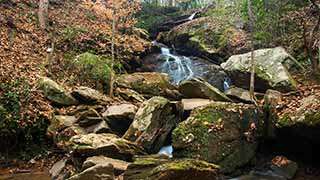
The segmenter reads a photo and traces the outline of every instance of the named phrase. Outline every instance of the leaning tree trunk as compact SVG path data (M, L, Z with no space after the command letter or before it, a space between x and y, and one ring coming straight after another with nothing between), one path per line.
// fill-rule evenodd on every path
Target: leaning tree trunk
M39 3L38 17L40 26L41 29L45 29L46 28L46 24L48 13L49 0L40 0Z

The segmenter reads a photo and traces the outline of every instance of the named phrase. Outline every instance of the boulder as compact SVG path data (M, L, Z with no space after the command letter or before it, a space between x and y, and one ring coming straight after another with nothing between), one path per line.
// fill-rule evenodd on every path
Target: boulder
M207 82L199 78L192 78L194 79L187 80L182 82L179 86L179 90L182 95L186 98L199 98L210 99L216 101L222 101L227 102L231 101L227 96L218 89L214 87Z
M174 149L173 156L179 158L195 158L207 161L221 166L223 172L232 172L237 168L242 166L249 162L255 155L257 144L256 139L259 134L260 129L258 126L262 118L262 114L256 112L255 106L251 105L219 102L215 102L208 105L193 110L189 118L179 124L177 128L173 131L172 140L172 144Z
M213 16L208 17L202 17L188 22L178 26L172 29L168 32L162 33L158 36L157 41L162 42L165 44L169 44L174 45L175 49L182 54L201 57L203 58L212 60L214 63L219 64L233 54L237 54L245 52L249 50L248 41L247 42L248 37L245 31L236 28L232 25L223 19Z
M276 133L275 130L276 130L275 126L278 120L277 109L279 107L282 100L282 93L278 91L272 90L268 89L270 90L267 90L265 95L264 98L263 110L265 115L264 116L265 121L264 124L264 137L267 138L274 138L276 137Z
M75 175L69 178L68 180L106 180L113 180L115 179L114 174L114 169L111 163L104 163L102 164L98 164L87 169L86 169L78 174Z
M87 131L78 125L76 124L75 124L71 126L67 128L66 128L61 131L55 136L54 137L54 141L57 147L61 148L62 149L67 150L67 148L70 143L69 139L76 135L82 135L87 134Z
M241 88L236 87L232 87L225 91L225 93L226 95L235 102L249 103L254 103L251 99L249 91ZM261 99L263 98L263 94L254 92L256 98Z
M135 91L131 89L121 88L116 88L116 94L124 99L124 100L135 103L141 103L145 101L146 100L142 95Z
M221 178L221 174L219 174L219 167L213 164L208 163L204 161L192 159L187 159L171 160L159 157L150 157L138 157L133 163L129 165L127 170L124 174L124 179L129 180L139 180L143 179L162 180L186 180L184 179L193 180L199 180L197 179L206 180L217 180Z
M319 107L320 101L320 97L316 95L311 95L301 100L300 105L300 107L294 111L290 111L281 115L280 116L278 121L276 125L278 129L284 129L289 131L296 136L302 137L313 142L314 143L319 143L320 141L320 105Z
M131 124L138 109L135 105L129 104L122 104L118 105L113 105L109 107L108 108L102 115L106 120L112 129L120 135L123 135L128 129Z
M68 127L70 127L76 123L77 122L77 118L74 116L70 116L54 115L50 122L50 124L47 130L47 134L52 137L58 134L59 132Z
M45 77L41 77L38 83L38 87L43 91L45 97L51 101L60 105L64 105L68 106L69 105L73 105L78 104L78 101L74 98L72 97L70 93L65 90L64 88L54 81L49 78Z
M49 173L52 179L58 179L58 176L59 178L61 174L64 169L65 169L66 165L68 159L67 158L63 158L65 159L62 159L54 164L49 171Z
M199 107L204 106L205 106L212 103L213 101L209 99L205 99L195 98L193 99L183 99L181 100L182 106L184 111L190 111Z
M108 157L130 161L134 155L141 155L145 154L142 148L131 142L121 138L113 134L104 133L102 134L95 134L91 133L91 134L73 136L70 140L70 143L68 147L70 151L73 151L74 156L88 157L98 155L104 155Z
M126 74L119 76L116 81L117 86L121 88L128 88L133 90L149 98L153 96L162 96L170 98L175 99L177 98L178 94L175 90L174 86L170 84L168 75L167 74L152 72L143 72L145 73L140 73Z
M86 104L90 104L100 102L109 102L111 99L98 91L90 88L88 87L81 86L72 91L72 96L76 98L79 101Z
M143 103L136 114L133 122L123 137L131 141L134 141L143 146L147 151L151 153L157 153L164 144L168 137L170 133L179 121L179 114L176 109L176 105L165 98L161 97L154 97Z
M290 160L283 156L278 156L274 158L273 157L270 168L274 173L279 175L280 176L284 177L286 179L292 179L295 175L298 169L298 164L295 162Z
M283 92L287 92L296 89L296 82L291 76L284 64L288 60L292 57L281 46L276 48L262 49L254 51L254 58L256 62L255 73L256 71L255 88L257 91L264 92L268 89L274 89ZM221 64L221 66L228 74L233 81L235 85L242 88L249 89L250 81L251 67L250 63L251 59L251 53L244 54L236 55L230 57L226 62Z
M101 164L109 163L110 164L114 167L114 171L115 175L119 175L123 173L127 168L130 163L121 160L109 158L104 156L94 156L92 157L88 157L84 163L83 164L82 169L84 170L96 165Z
M113 133L113 132L109 126L106 122L107 121L102 120L104 121L100 121L99 123L91 125L91 126L85 128L86 132L89 133L94 133L98 134L105 133Z

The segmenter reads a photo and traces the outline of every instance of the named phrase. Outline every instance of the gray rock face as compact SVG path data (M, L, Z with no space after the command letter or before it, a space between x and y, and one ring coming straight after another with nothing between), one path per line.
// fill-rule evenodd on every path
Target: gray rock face
M112 129L120 135L123 135L128 129L131 124L138 109L135 105L129 104L122 104L118 105L114 105L109 107L108 108L102 115L106 120Z
M116 91L117 94L125 100L130 102L137 103L141 103L145 101L146 100L142 95L135 91L131 89L121 88L117 88Z
M167 74L152 72L144 72L146 73L141 73L125 74L118 77L116 81L117 86L121 88L126 88L131 89L143 95L148 98L152 97L153 96L162 96L175 99L177 95L175 89L175 87L170 84L168 75Z
M292 57L281 47L276 47L278 48L262 49L254 51L254 57L256 61L256 73L255 90L264 92L268 89L274 89L280 91L285 92L296 89L296 83L290 74L285 66L284 63ZM230 57L226 62L221 64L221 66L229 75L233 81L236 86L248 89L250 82L250 67L251 53L247 53L245 54L235 55Z
M114 174L114 170L112 165L108 163L103 163L105 164L98 164L85 170L80 173L73 176L68 179L69 180L107 180L113 180L115 179Z
M71 96L65 89L54 81L46 77L41 77L38 83L38 87L43 91L45 97L53 102L58 104L60 105L64 105L68 106L69 105L73 105L78 104L78 101Z
M69 147L68 145L69 150L73 151L75 156L80 156L85 157L97 155L104 155L108 157L130 161L134 155L143 155L144 153L143 149L135 144L131 142L121 138L113 134L105 134L107 133L99 134L94 134L90 134L73 136L70 140Z
M192 111L191 116L186 120L180 123L173 132L172 139L172 144L174 149L173 153L173 157L180 158L196 158L220 165L224 172L232 172L237 168L246 164L254 157L257 146L255 139L258 136L259 128L255 126L258 125L258 120L262 121L262 114L255 114L255 106L251 105L230 103L214 102L208 105L198 108Z
M153 97L147 101L142 104L140 108L136 114L133 122L123 137L126 139L133 141L141 145L149 152L155 153L159 151L164 144L168 136L172 129L176 126L179 121L179 117L177 113L175 108L175 104L170 103L170 101L165 98L161 97Z
M190 111L199 107L204 106L205 106L212 103L213 101L209 99L203 99L195 98L193 99L182 99L181 101L183 108L184 111Z
M231 99L235 102L249 103L250 104L254 102L251 100L250 93L249 91L241 88L236 87L232 87L226 91L225 94ZM254 95L255 93L256 98L261 99L263 98L263 94L261 93L256 93L255 91Z
M74 90L73 89L72 95L78 100L83 103L88 103L86 104L101 102L106 102L110 101L110 98L109 98L103 94L96 90L92 89L88 87L81 86Z
M119 175L123 173L127 168L130 163L120 160L110 158L103 156L94 156L86 159L86 160L83 164L82 169L84 170L91 167L99 164L103 164L107 163L111 164L114 168L114 171L115 175Z
M98 123L88 127L85 129L87 133L94 133L98 134L105 133L111 133L113 132L109 126L105 121L102 121Z
M129 180L140 180L144 179L161 180L186 180L184 179L193 180L217 180L222 178L219 172L219 167L213 164L208 163L204 161L193 159L187 159L171 160L159 157L145 156L147 157L137 157L134 163L130 164L127 170L124 174L124 179Z
M182 95L187 98L200 98L209 99L217 101L222 101L227 102L232 101L218 89L214 87L208 83L201 79L197 78L192 78L194 79L187 80L182 82L179 86L179 90Z
M66 165L67 159L63 159L55 163L52 167L49 172L52 179L58 179L58 177L59 177L61 173L64 169Z

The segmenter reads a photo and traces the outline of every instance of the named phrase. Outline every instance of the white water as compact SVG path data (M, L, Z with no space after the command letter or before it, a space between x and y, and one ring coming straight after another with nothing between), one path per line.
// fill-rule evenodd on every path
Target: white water
M163 56L164 61L162 65L159 68L161 72L166 73L171 77L173 83L178 85L181 81L189 79L193 77L194 73L192 69L192 61L190 58L183 56L179 56L171 54L169 49L167 48L162 47L161 50L161 56Z

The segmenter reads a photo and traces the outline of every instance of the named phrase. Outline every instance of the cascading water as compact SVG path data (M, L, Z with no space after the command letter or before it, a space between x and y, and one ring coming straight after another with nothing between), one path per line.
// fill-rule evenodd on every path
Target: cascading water
M178 85L181 81L192 78L194 74L192 67L192 61L190 58L183 56L179 56L171 54L169 49L162 46L161 51L161 57L164 61L164 63L159 67L159 71L165 73L167 73L171 78L173 83Z
M148 71L154 71L168 74L170 78L172 83L176 85L180 84L182 81L197 77L203 79L215 87L216 87L222 91L227 90L231 84L230 79L228 79L227 75L220 66L211 63L205 60L198 57L189 57L183 56L171 51L166 45L157 42L156 40L151 43L156 47L160 48L162 52L158 53L151 54L144 59L144 68Z

